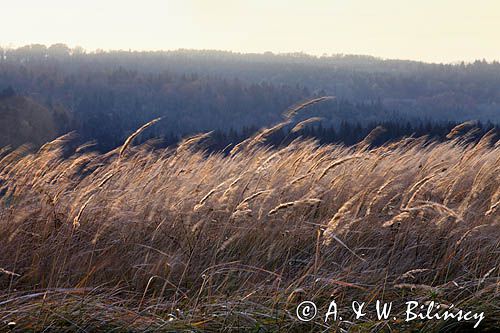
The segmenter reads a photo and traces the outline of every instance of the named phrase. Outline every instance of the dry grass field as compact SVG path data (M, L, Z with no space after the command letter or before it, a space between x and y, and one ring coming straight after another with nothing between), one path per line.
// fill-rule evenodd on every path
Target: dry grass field
M478 141L470 141L467 134L450 133L450 139L443 143L430 142L423 138L410 138L375 148L370 146L371 137L354 147L320 145L310 140L297 140L279 149L265 146L265 138L280 125L263 131L234 148L230 154L206 154L199 146L207 134L184 140L178 147L158 151L147 144L132 146L133 135L122 148L100 155L83 146L64 157L71 135L64 136L34 152L23 146L15 151L1 150L0 164L0 331L242 331L350 331L463 330L472 325L453 321L378 321L369 316L356 320L346 312L342 322L325 322L320 318L304 324L297 320L294 310L302 300L313 300L323 309L334 298L340 306L340 313L353 299L371 304L376 300L393 301L395 310L403 313L405 300L432 301L486 313L480 329L494 328L500 321L500 143L491 132Z

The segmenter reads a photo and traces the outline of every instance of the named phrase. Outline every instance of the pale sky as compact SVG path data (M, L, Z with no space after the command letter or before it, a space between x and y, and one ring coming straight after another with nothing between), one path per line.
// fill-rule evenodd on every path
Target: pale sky
M72 47L81 46L89 50L102 49L169 50L181 48L230 50L240 52L302 52L318 55L335 53L372 55L387 58L410 59L435 62L471 61L477 59L500 60L500 0L293 0L144 0L138 1L116 0L0 0L0 46L20 46L33 43L49 44L63 42Z

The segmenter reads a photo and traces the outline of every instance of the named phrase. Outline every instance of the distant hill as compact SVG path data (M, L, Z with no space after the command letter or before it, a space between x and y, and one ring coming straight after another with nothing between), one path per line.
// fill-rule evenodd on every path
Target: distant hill
M215 130L225 132L252 133L247 129L270 126L281 120L282 112L295 103L319 96L336 96L335 100L316 105L298 115L305 118L314 116L323 118L322 126L340 132L345 121L368 129L377 123L390 121L406 128L405 133L416 128L428 128L427 123L437 124L441 128L447 128L449 123L458 123L471 120L500 125L500 63L479 60L472 63L448 64L433 64L411 61L378 59L370 56L336 55L317 57L300 54L248 54L203 50L188 50L148 52L123 51L87 52L58 45L51 47L40 45L29 45L16 49L0 49L0 91L9 87L50 110L68 110L54 115L59 134L76 130L84 141L97 140L102 151L115 148L140 126L157 117L164 119L148 131L148 136L173 138L169 142L187 135Z
M57 135L57 128L54 117L54 113L48 109L35 102L29 98L21 96L0 97L0 147L9 145L16 147L25 143L31 143L35 145L40 145L56 137Z

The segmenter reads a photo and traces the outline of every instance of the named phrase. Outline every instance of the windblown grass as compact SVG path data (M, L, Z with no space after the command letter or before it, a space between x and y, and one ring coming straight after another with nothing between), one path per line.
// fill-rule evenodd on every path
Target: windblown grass
M24 331L92 331L101 330L130 331L236 331L241 330L298 331L334 329L375 330L408 329L404 322L377 322L366 318L326 324L320 319L303 325L295 317L295 308L301 300L312 300L324 307L333 298L346 307L352 299L372 303L377 299L395 302L395 307L406 300L435 301L471 310L485 311L486 320L481 327L492 327L499 323L500 145L491 135L478 143L463 142L458 138L441 144L410 138L372 150L367 143L361 149L332 145L320 146L312 140L295 141L286 147L271 149L261 145L269 131L263 131L228 156L197 151L194 145L206 136L182 143L182 149L151 151L130 144L104 155L78 150L70 158L62 158L63 141L53 142L34 154L24 148L11 152L0 152L0 324ZM413 329L431 330L456 327L450 322L429 321L413 324Z

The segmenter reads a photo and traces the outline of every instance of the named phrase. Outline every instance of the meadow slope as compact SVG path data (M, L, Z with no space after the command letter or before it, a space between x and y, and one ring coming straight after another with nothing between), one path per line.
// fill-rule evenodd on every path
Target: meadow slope
M14 330L97 331L163 331L187 329L193 331L302 331L331 329L368 331L410 328L403 320L377 321L369 316L356 320L346 314L343 322L324 323L321 319L302 324L295 318L295 307L303 300L313 300L323 309L333 299L346 308L353 299L371 304L376 300L394 301L394 308L402 311L405 300L432 301L486 313L481 328L485 329L499 324L500 160L500 143L492 132L473 142L466 134L442 143L429 142L424 138L410 138L376 148L370 147L370 137L355 147L332 145L321 146L310 140L297 140L284 147L272 148L264 146L266 130L235 148L231 154L206 154L198 147L205 135L188 138L177 147L159 151L146 144L134 147L130 144L102 155L81 147L68 154L68 134L32 153L26 146L12 152L1 150L0 165L0 330L6 330L8 322ZM450 321L413 321L410 327L418 330L463 329L471 326Z

